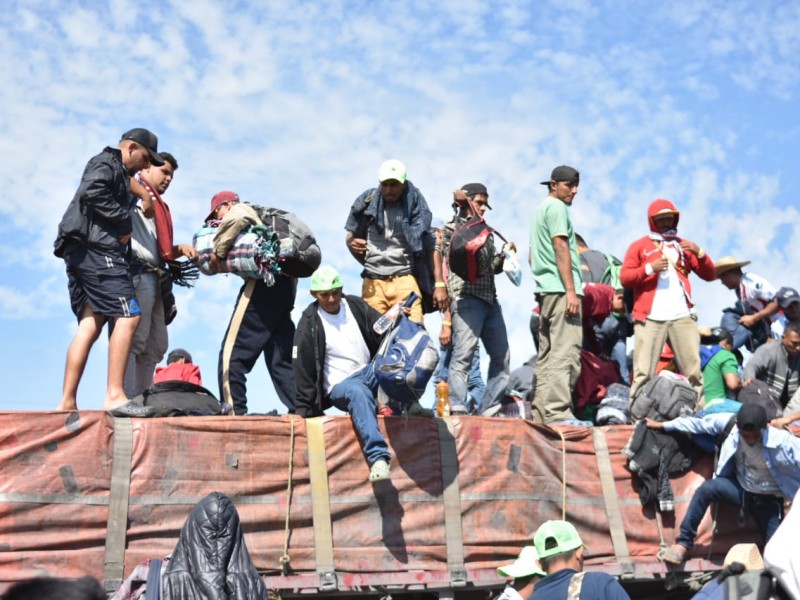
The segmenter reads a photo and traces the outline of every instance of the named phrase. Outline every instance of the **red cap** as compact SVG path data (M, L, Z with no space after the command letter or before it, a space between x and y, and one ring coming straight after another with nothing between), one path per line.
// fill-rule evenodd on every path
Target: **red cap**
M211 201L210 212L205 220L208 221L215 218L215 211L222 205L228 203L235 204L240 202L239 196L235 192L229 191L220 191L212 197Z

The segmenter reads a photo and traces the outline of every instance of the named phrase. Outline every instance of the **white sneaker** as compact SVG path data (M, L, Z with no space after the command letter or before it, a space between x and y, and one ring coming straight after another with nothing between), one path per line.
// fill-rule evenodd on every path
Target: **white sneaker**
M388 462L384 459L377 459L372 465L370 469L369 481L374 482L382 481L390 479L390 470Z

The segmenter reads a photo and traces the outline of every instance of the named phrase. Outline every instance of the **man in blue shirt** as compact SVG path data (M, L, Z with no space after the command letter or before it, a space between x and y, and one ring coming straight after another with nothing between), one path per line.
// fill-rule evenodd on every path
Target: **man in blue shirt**
M768 416L765 408L758 403L745 403L737 413L736 423L722 444L714 478L705 482L695 491L674 544L663 553L664 562L679 564L683 562L696 537L698 527L711 502L722 501L746 508L753 517L765 541L769 540L782 519L784 499L792 499L800 487L800 441L791 432L768 426ZM661 423L648 419L647 424L650 428L689 433L705 433L715 437L725 430L726 420L722 418L717 420L680 418Z
M559 520L550 520L541 525L534 535L534 545L538 553L540 565L547 575L536 584L530 600L564 600L576 598L580 600L630 600L629 596L615 578L604 572L582 572L585 547L575 527L570 522Z

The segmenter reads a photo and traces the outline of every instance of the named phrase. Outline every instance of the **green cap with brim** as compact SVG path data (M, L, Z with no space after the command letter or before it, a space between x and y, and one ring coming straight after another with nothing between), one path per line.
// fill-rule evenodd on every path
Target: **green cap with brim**
M344 287L340 276L336 269L329 265L323 265L314 272L311 277L311 284L310 291L317 292L326 291Z
M402 184L406 183L407 177L407 170L405 165L400 161L396 159L392 159L384 161L379 170L378 179L380 183L390 180L395 180Z
M539 558L544 558L579 548L581 546L585 547L576 528L571 523L561 520L551 520L544 523L539 527L534 536L534 545L537 551Z

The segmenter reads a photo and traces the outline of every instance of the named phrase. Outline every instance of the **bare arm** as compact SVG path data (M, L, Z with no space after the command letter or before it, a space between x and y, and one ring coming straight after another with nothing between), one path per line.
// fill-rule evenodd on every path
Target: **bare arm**
M743 325L750 327L754 325L760 320L769 318L779 311L779 306L776 300L773 300L766 305L764 309L752 315L744 315L738 321Z
M738 374L734 373L725 373L723 376L725 385L729 390L734 391L738 391L742 386L742 382Z
M154 215L154 210L153 201L147 189L134 178L136 177L131 177L130 182L130 189L132 194L136 196L141 200L143 213L146 218L152 218Z
M346 237L346 244L348 249L351 254L359 263L363 265L365 264L367 244L366 239L358 238L354 237L352 232L347 232Z
M435 246L431 253L432 270L436 287L434 290L434 305L441 310L448 311L449 307L449 295L444 280L443 260L442 255L443 244L442 229L436 229L435 234ZM444 319L449 321L450 317L445 315Z
M566 290L566 316L575 316L579 314L580 302L576 292L572 271L572 265L569 245L566 237L553 237L553 243L556 256L556 265Z

